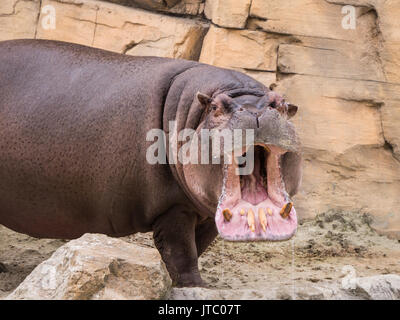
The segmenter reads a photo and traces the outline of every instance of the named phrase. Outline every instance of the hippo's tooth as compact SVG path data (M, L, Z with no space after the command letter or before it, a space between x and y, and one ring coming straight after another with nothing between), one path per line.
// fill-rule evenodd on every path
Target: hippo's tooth
M267 221L267 217L265 212L263 208L259 208L258 213L260 223L264 232L266 231Z
M269 208L267 208L267 211L270 216L274 215L273 214L272 210Z
M255 218L254 213L252 209L249 209L247 217L247 220L249 227L252 232L255 232Z
M284 205L280 211L280 215L284 218L286 219L289 215L291 211L293 204L290 202L288 202L288 203Z
M231 220L232 216L232 214L230 210L228 209L224 209L223 212L223 214L225 221L229 222Z
M240 215L242 216L246 214L244 213L246 213L244 209L242 209L240 211Z

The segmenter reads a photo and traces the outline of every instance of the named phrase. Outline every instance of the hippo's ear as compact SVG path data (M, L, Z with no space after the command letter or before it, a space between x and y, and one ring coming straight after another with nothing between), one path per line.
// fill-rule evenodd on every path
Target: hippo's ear
M292 104L288 104L288 118L292 118L297 112L298 111L298 107L297 106Z
M200 103L204 106L206 106L210 104L212 100L209 96L200 92L197 92L196 96Z

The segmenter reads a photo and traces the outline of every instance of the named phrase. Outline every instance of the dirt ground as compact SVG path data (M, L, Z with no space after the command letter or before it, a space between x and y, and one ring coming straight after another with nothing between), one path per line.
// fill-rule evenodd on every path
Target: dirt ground
M331 211L319 216L314 220L301 223L294 239L286 242L266 243L237 243L227 242L217 238L200 259L200 268L202 276L212 288L225 289L264 289L270 287L281 287L290 290L300 284L336 281L344 276L343 267L349 265L355 269L358 277L382 274L400 274L400 241L377 235L369 226L369 217L365 215L335 212ZM60 246L67 242L62 240L35 239L25 235L19 234L0 226L0 262L4 263L8 271L0 273L0 298L4 298L41 262L46 259ZM138 243L147 246L153 246L151 234L138 234L125 238L126 241Z

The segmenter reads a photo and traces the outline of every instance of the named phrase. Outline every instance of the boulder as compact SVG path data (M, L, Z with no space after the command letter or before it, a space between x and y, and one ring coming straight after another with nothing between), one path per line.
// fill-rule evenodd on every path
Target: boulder
M365 299L372 300L400 300L400 276L393 274L389 274L385 275L379 275L361 278L357 278L355 285L355 288L348 289L349 293L360 297Z
M298 281L292 286L269 287L264 289L239 289L235 290L223 289L189 288L173 288L170 292L167 298L171 300L239 300L243 299L250 300L258 300L262 299L275 300L400 300L400 276L389 274L387 275L380 275L356 278L354 282L354 287L343 288L341 281L326 282L320 282L316 284L303 281Z
M95 234L86 234L80 238L70 242L56 250L50 258L37 266L31 273L6 299L13 300L40 299L85 300L122 299L162 299L171 288L171 280L163 262L157 250L152 248L143 247L103 235Z

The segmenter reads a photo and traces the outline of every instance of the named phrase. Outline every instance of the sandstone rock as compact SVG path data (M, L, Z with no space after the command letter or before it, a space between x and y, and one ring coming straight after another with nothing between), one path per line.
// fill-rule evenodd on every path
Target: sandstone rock
M115 51L122 52L132 55L151 55L175 58L190 59L197 59L200 53L201 43L207 29L206 25L198 23L192 20L165 16L154 14L132 9L128 11L124 8L116 7L112 10L103 6L98 13L97 20L98 24L94 41L94 46Z
M373 276L369 277L357 278L356 283L356 288L347 290L353 295L355 295L365 299L372 300L400 300L400 275L389 274L387 275L381 275Z
M308 36L335 39L349 40L356 39L360 30L346 29L342 28L342 20L344 16L341 12L343 5L327 3L327 1L311 0L289 0L285 1L275 0L253 0L250 11L250 16L255 18L250 22L263 30L270 32L300 36ZM370 8L356 7L356 16L360 17Z
M398 108L400 100L393 94L387 97L391 100L385 100L383 107L381 109L382 127L385 141L389 143L392 150L396 159L400 161L400 125L399 127L400 119L400 113ZM397 86L397 89L400 89L400 86Z
M302 218L309 218L333 208L371 214L374 219L373 227L380 233L400 237L400 216L396 213L400 203L398 196L400 189L400 164L386 145L385 140L387 132L396 132L394 121L382 127L382 116L390 107L385 99L389 95L398 100L397 85L373 82L295 75L280 81L277 91L283 93L289 101L299 105L298 114L292 119L299 131L304 148L304 173L302 187L295 199L297 211Z
M178 3L182 1L180 0L108 0L106 1L112 2L123 5L133 6L137 6L138 7L152 10L153 9L159 10L160 9L170 8L174 6Z
M42 0L42 8L46 6L52 6L55 10L55 29L42 26L42 23L48 14L41 12L37 29L37 38L40 39L57 40L91 46L93 45L94 36L96 27L95 22L98 8L101 3L93 1L67 0L68 1Z
M196 15L200 12L200 8L203 0L105 0L108 1L127 6L131 6L151 10L181 14L185 14Z
M252 71L253 70L238 69L238 71L240 71L248 75L253 78L262 83L266 86L269 87L269 86L277 81L276 78L276 73L272 72Z
M273 286L264 288L250 289L246 288L233 290L227 289L190 288L173 288L167 296L167 299L172 300L295 300L321 300L331 298L336 294L336 299L338 296L337 291L332 290L338 285L324 284L317 286L304 281L296 281L295 286L282 285L278 287ZM341 292L342 296L346 295L346 293ZM347 295L347 297L352 297L351 295Z
M14 0L1 0L0 5L0 41L13 39L34 38L35 36L37 22L37 18L39 13L39 8L40 4L39 0L24 1Z
M385 81L385 76L381 65L373 54L365 55L363 50L354 50L354 44L338 41L317 41L319 42L315 47L308 44L283 44L279 46L278 63L278 70L282 73L298 74L351 79L366 80Z
M359 39L363 34L362 29L366 16L369 21L371 16L374 21L373 31L377 37L381 36L380 43L379 58L383 66L387 82L400 82L400 69L399 40L400 36L398 32L400 25L398 17L400 13L400 4L396 1L364 0L326 0L326 2L321 2L319 5L313 2L309 7L325 7L332 11L337 12L344 4L356 6L357 26L356 30L343 32L343 30L337 29L338 25L336 24L322 32L320 27L310 31L300 33L306 35L318 34L321 36L340 39L348 39L353 41ZM264 3L261 1L257 0L253 2L252 12L256 15L260 14L264 17L275 15L289 15L286 19L275 21L260 21L256 19L250 23L269 31L275 27L278 29L282 28L285 29L285 24L290 25L290 21L293 13L295 18L298 16L288 8L285 12L281 5L278 9L283 11L268 11L273 2ZM296 29L296 24L292 22L292 27L286 27L286 31ZM295 1L303 9L308 10L306 6L299 1ZM304 25L303 20L300 24Z
M339 154L357 146L379 145L383 147L384 143L382 133L380 111L378 106L366 106L362 101L348 95L343 95L347 90L348 94L354 86L354 82L332 79L309 77L297 75L280 82L278 91L284 94L288 101L295 103L299 106L299 110L293 120L299 130L304 147ZM347 87L346 85L353 85L353 87ZM364 99L367 95L364 91Z
M299 288L295 288L295 293L296 299L303 300L323 300L325 297L323 291L318 288L314 286L309 285L307 286L301 287Z
M188 288L173 288L167 297L171 300L239 300L243 299L252 300L266 299L273 300L352 300L400 300L400 275L378 275L376 276L356 278L354 289L349 289L343 288L341 281L327 282L320 282L317 284L310 284L309 282L297 281L294 287L280 286L282 287L270 287L263 289L244 289L234 290L222 289Z
M400 22L398 18L400 13L400 4L395 1L376 1L376 7L379 17L379 30L382 34L381 60L383 65L388 82L400 83L400 36L398 31L400 27Z
M165 16L144 11L140 9L129 8L109 3L89 0L65 0L61 2L53 0L43 0L42 6L50 4L56 8L57 16L57 27L53 30L46 30L39 26L37 34L38 38L67 41L96 47L112 51L134 55L151 55L175 58L196 59L199 54L202 39L207 29L206 25L192 20Z
M246 24L250 8L251 0L207 0L205 7L205 14L207 18L211 20L215 24L222 27L233 28L244 28Z
M56 250L50 258L39 265L32 272L6 299L82 299L87 300L110 299L159 299L164 297L171 285L171 280L157 250L136 245L102 235L92 234L86 234L80 238L72 241Z
M194 15L201 14L204 7L204 3L203 0L182 0L172 7L167 10L161 10L177 14L185 14Z
M229 30L212 26L205 37L200 58L200 62L206 63L222 67L249 69L253 71L275 71L276 67L277 49L278 43L276 39L262 32L243 30Z
M226 289L224 290L200 288L173 288L167 297L170 300L256 300L277 299L275 290L264 290L266 291L248 289L232 290Z

